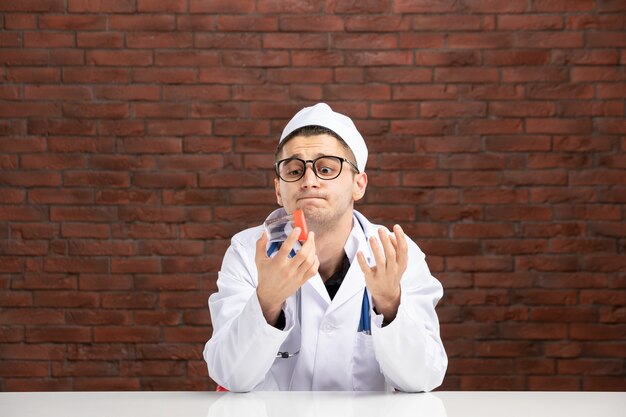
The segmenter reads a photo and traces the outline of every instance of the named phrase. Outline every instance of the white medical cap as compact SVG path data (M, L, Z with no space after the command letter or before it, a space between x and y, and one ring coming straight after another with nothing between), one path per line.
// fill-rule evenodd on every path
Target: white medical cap
M306 107L301 110L288 122L283 131L280 138L279 144L294 131L306 126L320 126L331 130L339 136L349 147L355 156L358 168L360 172L364 172L368 156L368 152L367 147L363 138L350 118L342 114L333 111L327 103L319 103L310 107Z

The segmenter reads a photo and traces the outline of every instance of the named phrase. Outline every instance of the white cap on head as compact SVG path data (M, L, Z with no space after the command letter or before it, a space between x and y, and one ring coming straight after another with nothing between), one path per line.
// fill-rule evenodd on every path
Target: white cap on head
M342 114L335 112L325 103L319 103L313 106L304 108L297 113L288 123L285 127L281 135L279 143L296 130L306 126L319 126L327 128L331 130L339 136L349 147L352 151L356 159L357 165L360 172L364 172L368 156L368 152L367 147L363 138L350 118Z

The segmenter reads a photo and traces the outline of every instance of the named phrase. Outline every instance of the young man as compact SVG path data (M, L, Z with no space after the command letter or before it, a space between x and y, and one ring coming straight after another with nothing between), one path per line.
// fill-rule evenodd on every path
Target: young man
M310 232L305 242L298 242L299 228L295 228L277 251L268 250L268 237L262 225L237 233L226 253L218 279L218 292L208 298L214 333L203 350L210 377L230 391L275 390L371 390L430 391L441 384L447 367L447 357L440 338L435 306L442 295L442 286L430 273L418 246L405 236L400 226L395 224L393 231L372 224L352 206L364 196L368 180L364 171L368 154L366 144L351 119L321 103L297 112L284 129L277 149L275 189L280 215L302 209Z

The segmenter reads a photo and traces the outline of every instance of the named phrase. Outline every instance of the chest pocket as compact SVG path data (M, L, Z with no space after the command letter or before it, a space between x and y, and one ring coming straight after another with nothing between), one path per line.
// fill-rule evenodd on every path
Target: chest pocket
M358 331L355 338L352 373L353 389L357 391L380 391L385 389L385 380L375 356L372 336Z

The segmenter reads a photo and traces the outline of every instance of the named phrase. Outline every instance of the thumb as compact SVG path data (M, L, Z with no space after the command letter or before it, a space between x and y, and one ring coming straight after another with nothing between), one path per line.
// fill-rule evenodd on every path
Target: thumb
M266 231L264 229L261 236L256 242L256 248L255 259L257 262L267 258L266 249L268 240L268 236Z
M357 259L360 267L365 276L368 276L368 273L371 273L371 269L368 264L363 254L360 250L357 254Z

